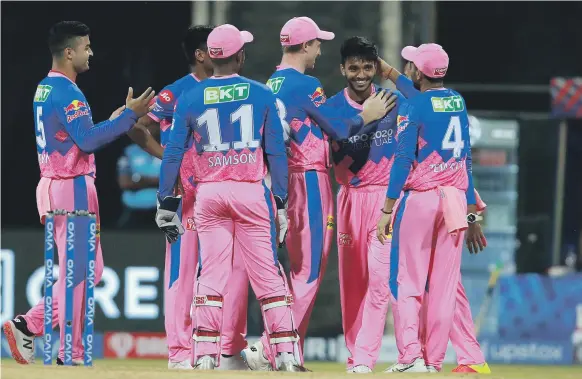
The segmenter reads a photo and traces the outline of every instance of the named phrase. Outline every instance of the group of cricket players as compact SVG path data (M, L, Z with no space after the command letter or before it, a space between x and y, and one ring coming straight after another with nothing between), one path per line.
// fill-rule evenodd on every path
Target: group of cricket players
M394 317L398 361L383 372L440 372L449 339L455 350L459 366L453 372L491 373L474 333L472 316L459 273L463 244L474 254L487 245L478 222L485 207L473 185L467 109L462 95L443 86L450 59L442 47L433 43L403 48L404 75L379 57L377 46L364 37L351 37L342 42L340 68L347 87L328 99L319 80L304 73L314 67L323 43L335 37L306 16L289 19L279 32L283 57L266 85L238 75L245 62L245 44L252 43L254 36L231 25L190 27L181 43L192 71L156 94L150 87L135 99L130 87L125 105L114 111L109 119L94 125L89 103L75 82L78 74L87 71L92 54L87 25L67 20L51 27L48 43L53 57L52 69L37 87L33 102L36 142L41 175L37 190L37 202L41 224L50 209L85 209L98 213L94 151L125 134L161 161L156 222L167 238L164 289L165 317L170 369L284 371L310 371L304 367L303 345L334 237L338 246L342 325L348 350L347 373L371 373L378 359L389 305ZM34 362L34 338L43 336L43 300L36 307L2 325L14 359L23 365ZM84 279L83 246L76 246L74 305L73 362L82 365L82 341ZM261 306L265 334L252 346L245 341L249 282ZM52 324L59 325L63 341L64 280L57 280ZM55 236L60 262L65 262L66 221L55 219ZM291 272L285 273L278 259L278 249L287 246ZM383 89L372 82L377 77L394 82L398 91ZM96 278L99 282L104 266L100 243L97 252ZM331 168L340 187L335 208L331 187ZM63 343L56 364L63 365ZM60 265L60 278L65 278L65 265ZM81 242L85 229L77 228Z

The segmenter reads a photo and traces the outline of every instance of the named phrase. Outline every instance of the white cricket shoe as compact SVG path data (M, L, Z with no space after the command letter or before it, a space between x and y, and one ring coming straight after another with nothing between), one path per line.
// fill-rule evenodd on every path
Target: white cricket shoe
M428 373L429 371L426 366L423 358L418 358L409 364L405 364L397 363L384 370L384 373Z
M356 373L363 374L372 373L372 371L368 366L362 365L357 365L346 371L349 373Z
M439 371L436 367L428 365L426 367L429 373L438 373Z
M217 370L243 370L247 371L249 369L245 362L240 355L234 355L230 357L221 356L220 360L220 364L217 368Z
M257 341L255 344L247 346L241 353L241 357L244 361L249 369L255 371L273 371L272 366L268 359L265 358L263 354L263 345L261 341Z
M175 362L169 361L168 364L168 369L175 370L189 370L193 369L189 359L179 362Z
M7 321L3 324L3 328L6 339L8 343L11 354L17 363L22 364L30 364L34 363L34 342L35 336L28 330L25 319L21 316L19 316L14 319Z
M210 356L206 355L199 358L194 366L195 371L196 370L214 370L215 366L215 359Z
M278 371L297 372L309 372L306 368L298 364L293 354L289 353L282 353L277 356L276 360Z

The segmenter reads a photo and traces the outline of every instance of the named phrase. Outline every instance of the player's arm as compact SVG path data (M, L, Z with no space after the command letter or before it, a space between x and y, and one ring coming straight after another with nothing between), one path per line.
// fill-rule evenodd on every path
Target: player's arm
M80 109L73 114L67 114L65 108L80 97L80 93L72 88L67 88L60 99L57 99L57 115L64 126L67 132L80 149L85 152L90 153L111 142L127 132L133 126L140 116L147 112L147 103L154 97L150 87L138 99L132 99L133 93L131 89L126 100L126 107L119 116L111 120L104 121L95 125L89 116L88 107L84 110Z
M265 118L264 137L264 150L267 157L271 179L271 188L277 204L277 209L284 209L287 200L288 192L288 168L286 148L283 133L283 127L276 108L274 96L268 106Z
M396 87L405 97L409 99L415 96L421 92L415 88L413 82L408 78L386 62L380 58L378 60L380 68L381 76L384 80L389 80L393 82L396 86Z
M402 105L399 113L407 117L409 121L398 126L397 135L398 141L394 161L391 170L386 202L385 201L384 211L391 212L395 202L399 197L410 172L416 153L419 129L419 123L415 116L414 107L407 103Z
M297 100L302 104L306 112L321 128L330 137L335 140L343 140L359 133L364 125L368 124L386 115L395 105L396 97L386 95L384 99L371 97L367 99L362 112L351 118L347 118L343 117L343 112L340 108L324 103L318 103L318 99L311 99L307 96ZM321 84L317 81L317 88L321 88ZM324 95L322 92L322 99Z
M145 151L151 155L161 159L163 155L164 149L156 139L152 135L150 131L153 128L160 128L159 123L151 118L148 114L140 118L134 126L127 133L131 140L138 145Z

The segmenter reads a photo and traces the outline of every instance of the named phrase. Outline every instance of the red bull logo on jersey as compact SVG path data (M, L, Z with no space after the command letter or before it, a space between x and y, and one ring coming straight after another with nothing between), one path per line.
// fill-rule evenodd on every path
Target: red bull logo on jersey
M64 108L65 113L67 117L67 122L69 123L76 119L80 117L87 116L89 115L89 110L85 102L78 100L73 100L68 106Z
M323 89L324 88L318 87L317 88L309 97L316 107L318 107L326 102L326 96Z
M397 136L406 129L409 123L409 120L408 115L403 116L399 115L397 117Z

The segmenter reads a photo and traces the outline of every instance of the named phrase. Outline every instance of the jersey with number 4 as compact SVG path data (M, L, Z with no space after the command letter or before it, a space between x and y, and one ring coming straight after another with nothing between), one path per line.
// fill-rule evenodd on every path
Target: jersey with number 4
M87 100L75 83L62 73L54 71L50 71L46 78L41 81L37 87L33 102L33 109L35 120L35 131L38 160L42 177L57 179L66 179L84 175L90 175L95 176L96 171L93 151L112 141L129 130L137 120L137 116L131 109L126 109L114 120L109 120L93 125L91 110Z
M310 170L327 171L331 164L330 159L328 136L335 140L343 140L357 133L363 126L363 119L356 114L349 118L344 115L343 109L326 104L326 96L319 80L311 76L306 75L290 67L279 67L267 83L277 98L277 106L287 137L290 149L289 166L289 172L302 172Z
M458 92L449 89L443 88L423 92L410 99L400 107L397 119L397 150L394 163L391 171L387 196L391 198L399 198L401 190L410 190L425 191L441 186L451 186L467 192L468 204L474 204L474 191L471 170L471 154L469 134L469 122L464 99Z
M171 194L176 175L185 150L185 143L191 134L196 154L193 158L194 180L200 183L230 181L257 182L264 179L268 168L263 155L266 155L271 173L273 194L283 199L287 198L287 161L281 121L277 113L274 96L268 87L252 80L236 75L216 78L212 77L202 82L194 89L183 94L178 100L169 140L163 156L160 180L160 198Z

